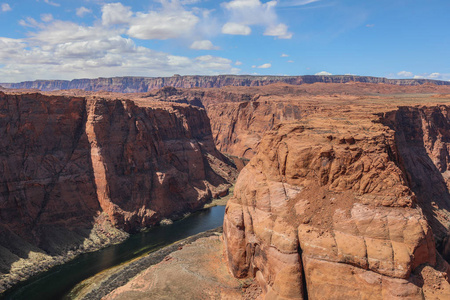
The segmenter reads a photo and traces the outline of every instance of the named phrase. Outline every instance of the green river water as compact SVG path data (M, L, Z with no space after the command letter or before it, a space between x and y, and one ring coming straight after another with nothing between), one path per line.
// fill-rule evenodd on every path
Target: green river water
M171 225L155 227L147 231L133 235L124 242L95 252L83 254L68 263L55 267L46 272L33 277L8 291L0 297L2 299L27 300L48 300L69 299L68 294L73 287L82 281L97 274L102 271L118 265L140 256L149 252L155 251L163 247L179 240L198 233L221 226L223 221L225 206L217 206L194 213L188 217L175 222Z

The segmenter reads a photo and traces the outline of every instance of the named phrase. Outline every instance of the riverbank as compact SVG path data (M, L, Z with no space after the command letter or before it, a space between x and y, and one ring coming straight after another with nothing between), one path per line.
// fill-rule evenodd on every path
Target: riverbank
M22 300L35 299L33 300L62 299L76 287L81 294L87 294L90 280L97 284L113 273L113 269L126 266L130 262L142 257L149 253L189 237L212 229L222 225L225 206L217 206L207 209L203 209L171 224L166 226L156 226L148 230L132 235L122 243L111 246L101 250L81 255L75 259L41 274L15 287L2 296L6 299Z
M107 300L175 299L256 299L261 293L259 286L251 279L238 279L233 277L229 271L223 253L221 228L195 236L176 245L172 245L175 250L162 258L160 262L147 268L131 279L124 285L116 289L104 297L102 299ZM82 298L85 299L101 299L96 298Z
M47 253L41 249L33 245L8 231L0 232L0 237L4 242L8 242L8 248L0 247L0 299L9 299L10 290L19 287L27 281L48 271L53 268L71 261L82 254L94 252L109 246L122 243L129 237L128 233L114 227L104 213L97 217L91 229L81 230L77 232L70 232L61 228L55 228L49 237L61 243L52 243L52 254Z
M104 271L84 281L75 287L69 294L66 299L81 299L85 300L110 299L143 299L147 298L151 299L176 298L181 295L184 300L187 294L195 298L200 298L206 285L212 285L210 291L219 291L231 299L243 298L247 289L251 286L252 281L235 279L228 271L223 259L221 238L222 226L192 236L113 268ZM137 282L141 281L142 277L154 276L154 272L158 272L159 283L152 282L149 291L147 288L135 289ZM171 292L166 291L171 282L176 282L176 287L169 288ZM179 276L195 277L188 280ZM193 282L194 278L198 281L198 288ZM196 268L187 273L182 270ZM165 264L162 271L160 264Z
M212 201L204 205L203 209L209 208L217 206L226 206L227 203L229 199L233 196L235 186L234 184L228 189L228 193L225 196L217 198L218 199L212 199Z

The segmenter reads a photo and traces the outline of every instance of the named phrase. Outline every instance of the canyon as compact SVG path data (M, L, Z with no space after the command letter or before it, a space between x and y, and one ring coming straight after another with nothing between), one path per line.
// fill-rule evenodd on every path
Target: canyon
M91 83L76 87L84 90L31 93L26 91L2 89L0 114L2 166L1 235L2 282L17 282L36 260L56 265L55 257L67 257L125 239L127 234L200 208L213 197L224 196L241 170L226 209L221 240L214 238L195 244L208 259L195 258L196 249L187 248L134 278L124 287L113 292L108 299L127 298L134 286L140 286L140 298L147 289L159 287L144 285L142 280L156 276L171 276L164 271L165 264L178 271L172 259L182 260L188 270L187 258L209 270L206 282L219 281L224 290L210 298L281 299L440 299L450 298L449 269L450 249L449 143L450 133L450 84L441 82L344 76L286 77L264 79L244 76L176 77L135 88L141 78L125 89L120 78L107 89L108 81L92 87ZM15 87L53 89L56 83L36 83ZM254 294L241 290L243 282L261 290ZM217 254L217 249L224 249L224 262ZM230 280L227 270L242 282Z
M1 199L0 203L1 221L0 239L1 265L1 291L35 273L72 258L80 253L94 250L125 239L128 234L157 224L165 218L178 218L189 212L199 209L213 197L226 193L237 174L232 162L215 149L208 118L204 110L180 104L139 105L132 101L97 98L50 96L37 93L0 93L1 163Z

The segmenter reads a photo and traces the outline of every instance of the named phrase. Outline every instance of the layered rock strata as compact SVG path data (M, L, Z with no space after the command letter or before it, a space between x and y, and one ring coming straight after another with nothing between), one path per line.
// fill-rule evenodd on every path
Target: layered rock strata
M216 146L221 152L240 157L251 158L256 152L260 141L265 132L282 123L292 122L320 112L328 107L337 103L359 105L364 102L385 102L387 98L393 103L404 102L405 96L414 94L417 102L428 101L438 93L445 97L445 94L450 94L450 86L437 86L433 84L426 84L418 86L404 86L389 84L380 84L353 82L344 83L317 83L297 86L280 83L259 87L226 87L218 89L182 89L171 87L166 87L160 90L146 94L145 98L162 101L185 103L205 108L211 121L212 131Z
M82 97L45 96L41 94L0 94L0 190L0 254L1 290L9 287L11 283L66 260L79 253L96 249L125 238L125 232L132 232L156 224L162 219L182 214L199 208L212 197L225 192L236 175L236 170L230 165L230 161L216 150L211 133L209 121L205 111L185 105L157 104L146 105L124 100L89 99Z
M224 223L224 242L230 270L237 277L255 277L263 289L266 299L438 299L450 296L450 286L448 282L448 265L436 250L435 238L442 255L447 256L449 224L450 220L447 179L448 158L447 141L450 120L447 106L422 107L405 107L391 111L379 107L371 109L386 111L375 115L362 106L348 109L334 107L307 117L299 121L279 125L264 135L258 147L257 153L241 172L235 187L234 197L228 202Z
M37 89L43 91L47 91L71 89L80 89L88 91L104 91L135 93L136 92L146 92L168 86L183 88L191 88L195 87L210 88L217 88L225 86L262 86L280 82L296 85L318 83L344 83L349 82L380 83L409 86L414 85L419 85L427 83L433 83L439 85L449 85L447 81L442 81L423 79L391 79L365 76L343 75L332 75L328 76L320 75L290 76L260 76L238 75L221 75L217 76L191 76L153 77L121 77L89 79L76 79L71 81L59 80L40 80L17 83L0 83L4 88L27 89Z

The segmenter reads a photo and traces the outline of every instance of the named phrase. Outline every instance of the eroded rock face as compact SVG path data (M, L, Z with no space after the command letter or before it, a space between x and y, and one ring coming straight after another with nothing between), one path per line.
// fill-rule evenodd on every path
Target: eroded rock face
M383 123L394 130L400 156L410 184L411 188L417 196L419 205L423 210L437 240L438 248L448 261L450 258L449 237L450 219L448 213L450 209L450 196L449 192L450 182L449 172L450 162L449 148L450 136L450 110L448 106L441 105L432 107L401 107L395 111L389 112L383 115Z
M126 234L157 223L162 219L196 210L211 198L227 190L236 175L236 171L225 157L216 150L211 133L209 120L204 110L182 105L141 103L137 105L134 101L91 99L79 97L45 96L41 94L6 94L0 92L0 175L1 179L0 210L0 291L31 274L67 260L82 252L94 250L124 239Z
M213 120L212 129L217 148L224 153L229 153L238 157L251 158L255 155L261 139L264 133L280 123L301 119L302 115L302 111L301 106L295 103L259 101L248 101L250 102L224 103L207 106L210 118Z
M440 85L448 85L447 81L441 81L422 79L392 79L364 76L342 75L320 76L315 75L297 76L259 76L237 75L221 75L217 76L183 76L161 77L121 77L89 79L76 79L71 81L59 80L44 80L30 81L18 83L1 83L5 88L32 89L38 89L42 91L47 91L69 89L81 89L89 91L98 91L103 90L117 92L146 92L168 86L183 88L188 88L199 87L208 88L228 86L262 86L278 82L282 82L290 84L310 84L319 82L326 83L341 83L352 82L375 83L383 83L395 85L419 85L431 82Z
M224 223L224 241L230 269L236 277L254 276L260 283L267 299L422 299L430 284L421 271L424 266L430 266L429 272L440 278L446 278L448 265L437 252L433 232L442 245L448 231L449 203L442 195L448 192L445 177L448 158L446 142L448 116L446 107L401 108L393 112L377 115L342 111L331 118L319 113L290 124L281 124L265 134L260 143L257 153L242 171L236 184L234 196L228 203ZM427 208L435 202L437 207L433 210Z
M211 134L209 121L205 111L186 106L171 106L167 108L138 107L131 101L112 101L100 100L89 103L89 114L86 126L86 133L91 144L91 156L99 203L112 219L113 224L128 231L152 225L160 220L173 214L197 209L214 196L227 190L236 174L235 170L228 165L225 157L216 150Z
M212 131L217 148L224 153L249 159L257 152L259 143L265 132L272 129L279 124L301 120L311 115L320 114L329 109L330 105L334 106L338 103L350 106L355 105L360 106L364 100L384 102L386 98L393 97L392 102L402 102L401 94L421 94L440 93L445 99L445 94L450 92L449 86L438 86L431 84L425 84L418 86L407 86L388 84L381 84L354 82L340 83L328 83L316 82L312 84L294 85L278 83L265 86L212 88L208 89L197 88L191 89L183 89L171 87L166 87L160 90L146 94L145 97L161 101L185 103L205 108L211 121ZM339 118L340 107L334 107L332 111L328 111L328 117ZM431 99L422 99L429 102Z

